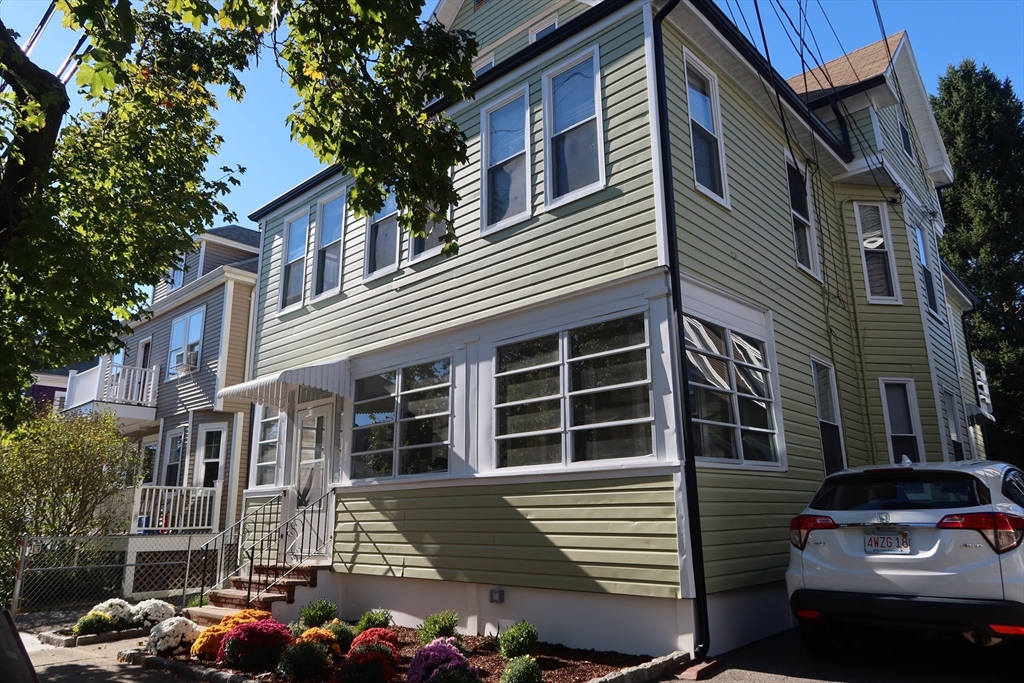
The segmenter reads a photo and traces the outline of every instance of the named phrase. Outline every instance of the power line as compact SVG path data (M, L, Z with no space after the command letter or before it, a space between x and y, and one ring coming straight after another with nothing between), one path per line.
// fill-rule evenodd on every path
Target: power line
M29 37L21 47L21 49L26 58L30 56L52 17L55 12L56 6L55 0L52 0ZM6 82L0 84L0 93L6 92L9 84Z

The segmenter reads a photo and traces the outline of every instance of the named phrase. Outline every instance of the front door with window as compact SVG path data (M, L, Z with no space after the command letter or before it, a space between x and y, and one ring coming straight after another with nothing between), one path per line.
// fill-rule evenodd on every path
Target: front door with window
M323 497L327 490L328 456L332 448L331 427L333 407L329 404L297 410L295 455L292 476L296 496L295 501L296 513L294 527L289 530L288 553L291 559L303 559L307 557L325 555L330 535L329 526L328 501Z

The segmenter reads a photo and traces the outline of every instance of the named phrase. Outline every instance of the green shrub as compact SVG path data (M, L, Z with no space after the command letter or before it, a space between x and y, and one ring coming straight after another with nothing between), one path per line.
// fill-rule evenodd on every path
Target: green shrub
M335 637L342 654L346 654L348 651L356 634L352 626L337 619L323 625L323 627L332 633Z
M429 615L419 627L417 631L417 636L420 643L425 645L440 637L453 637L458 639L457 627L459 620L459 614L451 610L446 610L435 614Z
M378 609L369 611L363 614L358 621L354 629L357 634L370 628L387 628L393 623L391 611L384 609Z
M337 605L325 598L318 598L305 606L301 609L299 614L300 618L299 621L306 629L314 627L319 627L337 617Z
M185 606L189 608L201 607L206 606L209 602L209 598L204 595L194 595L189 598Z
M500 683L542 683L543 678L541 668L535 659L530 656L519 656L509 660L500 677Z
M112 620L105 614L98 612L90 612L79 619L72 630L76 636L98 634L110 631L114 628Z
M286 624L289 630L293 639L301 636L305 629L300 621L293 621Z
M499 635L499 651L504 660L510 660L528 655L535 655L537 651L539 638L536 627L524 620L522 620L507 629Z
M327 646L320 642L308 641L300 641L289 645L282 655L277 666L277 671L290 680L301 681L316 679L325 679L330 676L332 670L330 657Z

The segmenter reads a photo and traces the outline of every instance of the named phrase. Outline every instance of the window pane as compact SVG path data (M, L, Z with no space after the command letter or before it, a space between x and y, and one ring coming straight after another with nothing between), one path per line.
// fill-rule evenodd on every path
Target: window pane
M711 88L709 80L691 67L686 68L690 117L710 133L716 133L715 129L711 96Z
M552 138L551 143L553 182L553 196L558 197L600 181L599 166L597 120L593 120Z
M687 351L687 359L688 381L712 386L731 391L732 386L729 376L728 361L718 358L709 356L691 351Z
M696 179L699 184L718 196L723 196L723 192L719 154L719 147L717 139L696 125L691 125L692 140Z
M733 438L735 428L704 424L697 424L695 431L694 445L696 457L731 459L738 459Z
M826 475L841 471L844 467L842 453L842 445L840 431L838 425L820 421L819 426L822 445L822 452Z
M828 366L817 363L812 363L816 393L816 398L818 409L819 419L834 424L838 424L833 398L832 370Z
M811 256L810 233L808 225L798 218L794 216L793 222L797 261L806 268L811 269Z
M371 225L370 232L369 257L368 272L372 273L395 264L397 256L397 237L398 223L397 216L391 216Z
M869 251L864 253L867 267L869 292L871 296L884 297L893 297L894 293L889 269L890 265L887 251Z
M393 191L389 193L382 208L373 215L373 222L376 222L385 217L398 212L397 199Z
M393 371L389 371L376 375L356 380L355 387L355 394L354 401L360 401L390 395L394 395L396 391L395 379L397 374Z
M391 476L393 469L393 456L390 451L386 453L380 453L352 456L351 461L352 478L354 479Z
M257 463L262 464L275 463L277 458L277 443L263 443L265 444L260 444L259 449Z
M572 363L570 370L571 390L576 391L610 386L647 379L647 354L645 348L634 351L588 359Z
M907 385L900 383L884 384L891 434L915 434L910 409Z
M204 452L204 460L219 459L220 455L222 435L222 431L207 431L205 435Z
M488 195L489 199L488 214L488 226L499 222L505 218L517 215L526 211L527 206L526 191L527 193L525 154L521 154L488 170Z
M764 351L764 344L757 340L732 331L731 336L734 358L739 361L767 369L768 367Z
M894 461L898 464L902 461L902 457L906 455L912 463L921 461L917 449L917 439L913 436L892 436L891 439Z
M569 331L570 351L570 357L574 358L645 343L646 339L644 323L644 316L640 314L626 318L600 323Z
M336 288L340 282L341 243L338 242L326 248L320 250L318 254L318 261L317 268L318 272L316 292L318 294Z
M924 235L921 227L917 226L914 228L916 237L920 260L923 266L927 268L929 263Z
M400 423L399 427L401 436L400 440L401 446L407 446L447 442L449 434L449 420L448 416L414 420Z
M507 372L538 365L559 361L558 335L556 334L499 347L497 351L498 361L498 372Z
M498 434L502 435L518 433L524 433L561 428L561 401L557 399L553 401L544 401L499 408L497 412L498 426Z
M622 389L595 393L572 397L572 425L581 425L620 421L650 417L650 395L648 386L638 386Z
M417 448L400 451L399 458L399 474L404 475L410 475L434 472L443 472L448 470L448 446L443 445L421 448Z
M593 59L588 59L551 79L554 132L559 133L595 115L594 97L595 93Z
M353 426L357 427L366 426L372 424L392 422L395 420L395 400L391 397L387 397L382 399L359 403L354 406L354 422Z
M752 432L745 430L741 430L741 437L743 449L743 456L745 461L764 462L777 462L777 456L774 446L774 435L761 432Z
M444 237L447 231L447 224L442 221L438 222L428 222L426 227L427 237L414 237L412 241L412 254L416 256L443 245L444 241Z
M651 427L650 423L644 423L582 430L573 432L573 451L574 461L588 461L613 458L636 457L652 454L652 446Z
M733 424L731 399L731 395L691 385L690 391L691 401L690 409L693 416L700 419Z
M402 369L402 391L409 391L450 382L450 359L445 358L436 361L408 367Z
M561 434L548 434L502 440L497 442L498 450L498 467L514 467L558 463L562 462L561 441Z
M765 398L770 398L770 392L767 373L742 366L737 365L735 369L736 379L737 384L736 388L738 392L743 393L750 394Z
M882 249L886 248L883 228L880 215L880 207L873 205L860 205L858 208L861 225L862 237L862 244L864 249Z
M493 166L518 154L525 150L525 112L526 102L525 97L520 97L506 105L489 113L488 118L489 147L488 166Z
M322 212L322 224L319 229L319 246L322 247L330 244L336 241L340 240L341 236L345 203L345 197L338 197L338 198L324 205Z
M300 426L299 461L305 461L320 460L324 458L324 416L319 416L303 418Z
M556 30L557 28L557 23L553 23L538 31L534 35L534 41L540 40Z
M180 320L176 320L172 325L170 340L170 347L172 351L184 348L186 325L186 320L182 319Z
M718 326L686 316L685 321L685 332L687 344L701 350L722 355L727 355L724 330Z
M289 223L288 232L288 240L286 250L285 262L289 263L302 258L305 252L308 223L308 215Z
M419 392L401 398L401 406L400 417L405 418L448 412L449 408L449 387L443 387L438 389Z
M741 397L739 397L738 402L740 418L740 424L744 426L762 429L773 429L773 422L771 414L772 405L769 403Z
M188 322L187 341L190 345L197 343L201 340L203 331L203 318L204 312L201 310L194 313L189 317Z
M793 164L787 163L787 171L791 205L791 209L805 219L809 219L806 182L804 176Z
M213 461L211 462L205 462L203 468L203 475L202 486L209 488L214 486L215 482L219 477L220 465L218 461Z
M556 366L497 378L497 403L504 403L531 399L546 396L558 395L560 391L560 368Z
M380 450L393 448L394 444L394 423L388 423L353 430L353 438L352 448L353 452L360 452Z
M275 481L275 467L272 463L271 465L261 465L257 467L256 486L274 485Z
M283 293L282 306L286 307L297 303L301 300L302 290L302 274L303 262L298 262L284 266L283 273L283 282L282 291Z

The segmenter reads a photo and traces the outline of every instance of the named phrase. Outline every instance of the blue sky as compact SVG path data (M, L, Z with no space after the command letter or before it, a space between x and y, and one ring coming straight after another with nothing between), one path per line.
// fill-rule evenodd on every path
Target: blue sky
M1019 97L1024 91L1024 0L878 0L887 34L907 29L925 84L934 93L937 80L949 63L958 63L967 56L990 67L999 78L1010 78ZM296 98L270 59L265 62L244 77L248 93L241 104L223 99L217 116L225 142L212 167L239 164L247 168L241 187L235 189L225 202L238 214L238 223L255 228L245 215L322 168L309 150L291 140L285 120ZM831 59L849 51L881 39L872 0L806 0L808 20L825 60ZM786 77L800 72L800 62L768 0L759 1L774 67ZM32 56L42 67L55 70L73 47L77 37L60 27L58 14L47 29ZM47 0L0 0L0 19L27 38L47 7ZM727 14L734 13L742 30L746 32L738 7L753 30L758 32L753 0L715 0ZM797 0L780 0L792 17L797 17ZM432 10L436 0L426 0L425 14ZM826 14L838 36L838 42L825 19ZM761 45L759 32L754 35L754 44ZM74 99L72 107L81 107L81 99Z

